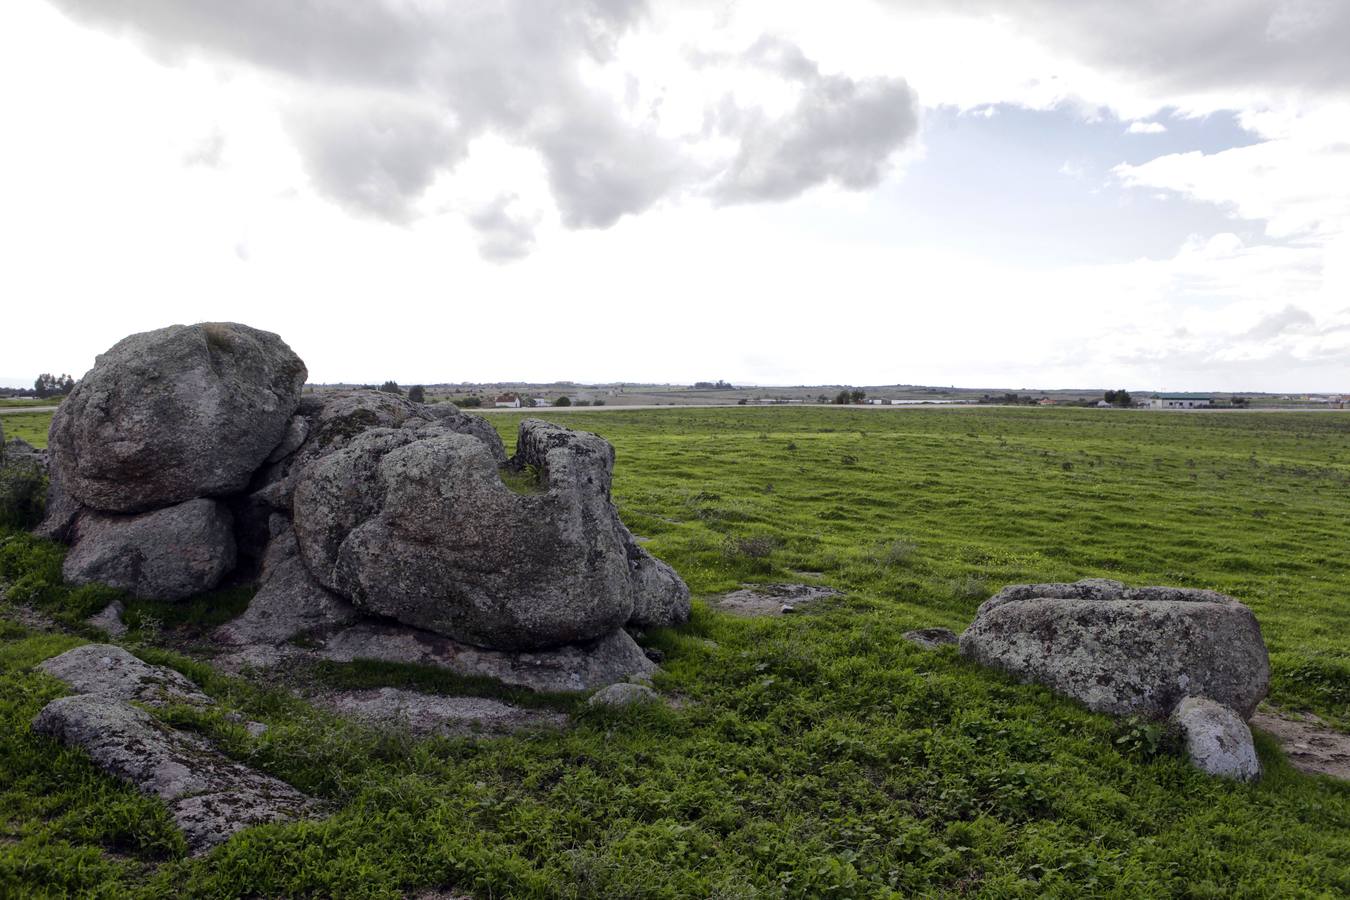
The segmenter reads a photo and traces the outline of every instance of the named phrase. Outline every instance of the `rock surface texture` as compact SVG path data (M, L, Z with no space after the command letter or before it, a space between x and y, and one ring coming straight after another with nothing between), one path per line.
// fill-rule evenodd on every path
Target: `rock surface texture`
M914 630L904 633L903 638L926 649L935 649L948 645L957 645L960 637L950 629L937 627Z
M1244 781L1255 781L1261 776L1261 770L1249 727L1237 713L1223 705L1204 697L1187 697L1179 702L1172 715L1172 720L1183 733L1187 752L1193 764L1207 774Z
M231 323L207 323L190 326L179 325L127 337L102 355L54 414L48 440L54 466L60 469L65 490L86 507L109 512L137 512L241 490L280 441L297 406L307 372L303 363L277 335Z
M163 509L132 515L117 515L86 510L78 516L71 531L73 545L63 564L63 578L74 584L102 583L148 599L179 600L213 589L234 568L236 555L230 512L216 500L197 499Z
M517 707L487 698L442 696L386 687L376 689L342 692L319 701L340 713L374 723L403 726L414 734L436 734L452 736L491 735L541 728L562 728L568 723L566 714Z
M72 649L39 665L42 670L64 682L78 693L52 701L33 719L34 730L70 746L83 748L99 768L164 801L192 851L203 852L240 830L253 825L299 817L314 811L314 802L284 782L225 757L201 737L177 731L131 703L157 706L178 702L201 706L214 702L185 677L171 669L149 665L116 646L92 644Z
M1183 697L1205 696L1237 712L1243 720L1250 717L1269 686L1269 662L1259 626L1251 611L1236 600L1211 591L1153 587L1131 589L1118 582L1095 579L1072 583L1009 586L981 606L974 621L959 639L961 655L1028 681L1043 684L1100 712L1165 718Z

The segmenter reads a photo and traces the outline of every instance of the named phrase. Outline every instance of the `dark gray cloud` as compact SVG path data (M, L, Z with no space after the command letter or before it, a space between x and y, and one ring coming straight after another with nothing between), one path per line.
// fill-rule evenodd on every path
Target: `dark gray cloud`
M793 197L814 186L830 182L855 190L873 187L884 177L890 157L913 138L918 130L918 99L904 80L884 78L856 80L840 75L825 75L793 45L760 40L746 55L746 62L774 70L800 84L800 94L794 107L780 116L769 116L758 110L729 109L723 113L723 126L739 134L740 149L729 169L715 182L712 192L717 201L728 203L780 200Z
M1290 332L1305 333L1316 330L1316 319L1307 311L1290 303L1280 311L1266 315L1243 336L1255 340L1268 340Z
M535 219L515 213L511 208L517 198L512 194L501 194L488 203L469 214L467 220L477 233L479 241L479 251L483 258L496 262L508 262L523 258L532 251L535 240Z
M459 161L466 153L466 144L448 116L429 106L401 103L387 95L363 100L297 104L286 116L287 127L308 164L312 180L318 189L350 211L401 223L412 219L411 203L431 184L437 173Z
M1157 0L927 0L943 10L998 17L1000 22L1087 64L1120 74L1158 89L1181 93L1219 89L1269 88L1324 93L1350 92L1350 4L1341 0L1228 0L1196 2ZM908 0L882 0L898 7L914 5Z
M404 223L415 214L414 204L438 175L454 169L475 137L492 134L539 152L563 225L572 228L604 228L680 193L709 193L722 203L788 199L815 185L830 182L860 190L880 180L887 160L917 129L916 99L902 80L861 80L825 74L793 44L765 38L736 60L797 84L801 95L796 107L780 117L738 107L719 117L719 136L738 148L727 170L694 160L687 140L660 134L653 122L629 115L625 104L584 82L583 63L610 60L617 41L648 15L644 0L492 0L470 3L399 0L230 0L50 0L73 18L98 27L132 34L156 55L173 60L199 55L264 68L290 81L293 89L285 121L317 190L352 212ZM470 220L485 232L484 252L496 259L509 258L531 244L489 215Z

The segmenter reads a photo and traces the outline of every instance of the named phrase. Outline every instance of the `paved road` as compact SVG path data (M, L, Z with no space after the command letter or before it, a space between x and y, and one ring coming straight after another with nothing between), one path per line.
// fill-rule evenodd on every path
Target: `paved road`
M49 406L8 407L0 408L0 415L5 415L25 413L30 413L53 412L59 407L55 405Z

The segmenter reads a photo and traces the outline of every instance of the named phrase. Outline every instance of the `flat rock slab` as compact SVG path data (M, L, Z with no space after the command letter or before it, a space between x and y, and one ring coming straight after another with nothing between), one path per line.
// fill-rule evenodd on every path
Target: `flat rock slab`
M730 614L743 617L758 617L779 615L830 597L839 596L843 593L830 587L802 584L764 584L744 587L740 590L731 592L713 600L714 607Z
M504 684L544 692L576 692L592 690L655 671L657 667L625 631L619 630L590 643L533 651L499 651L470 646L436 634L400 626L366 622L338 630L313 647L249 645L213 660L216 665L228 671L241 672L250 669L266 669L303 661L351 662L362 659L438 667L465 676L490 678Z
M347 691L315 698L317 702L342 714L374 723L400 725L419 735L437 734L452 736L465 736L477 734L502 734L531 729L565 727L568 722L567 714L521 708L487 698L442 696L388 687L375 689Z
M81 694L101 693L113 699L138 702L154 706L177 703L204 706L215 702L191 681L173 669L146 663L120 647L106 644L86 644L39 663L36 668L64 683L75 692Z
M1313 714L1290 714L1262 706L1248 723L1254 728L1270 734L1278 740L1290 763L1294 768L1304 773L1327 776L1350 781L1350 734L1334 731Z
M225 757L198 736L177 731L125 701L108 694L82 694L53 700L34 718L33 729L67 745L83 748L101 770L127 781L143 793L162 799L193 852L202 852L228 839L232 834L250 826L300 817L311 811L315 803L289 785Z

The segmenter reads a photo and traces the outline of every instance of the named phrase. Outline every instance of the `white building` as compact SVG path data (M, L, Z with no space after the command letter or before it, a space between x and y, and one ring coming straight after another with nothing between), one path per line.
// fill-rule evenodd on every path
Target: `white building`
M1155 409L1186 409L1207 408L1212 406L1212 398L1181 395L1168 395L1164 394L1149 399L1149 407Z
M511 394L504 394L496 398L494 402L494 406L500 408L521 408L521 401L518 395Z

